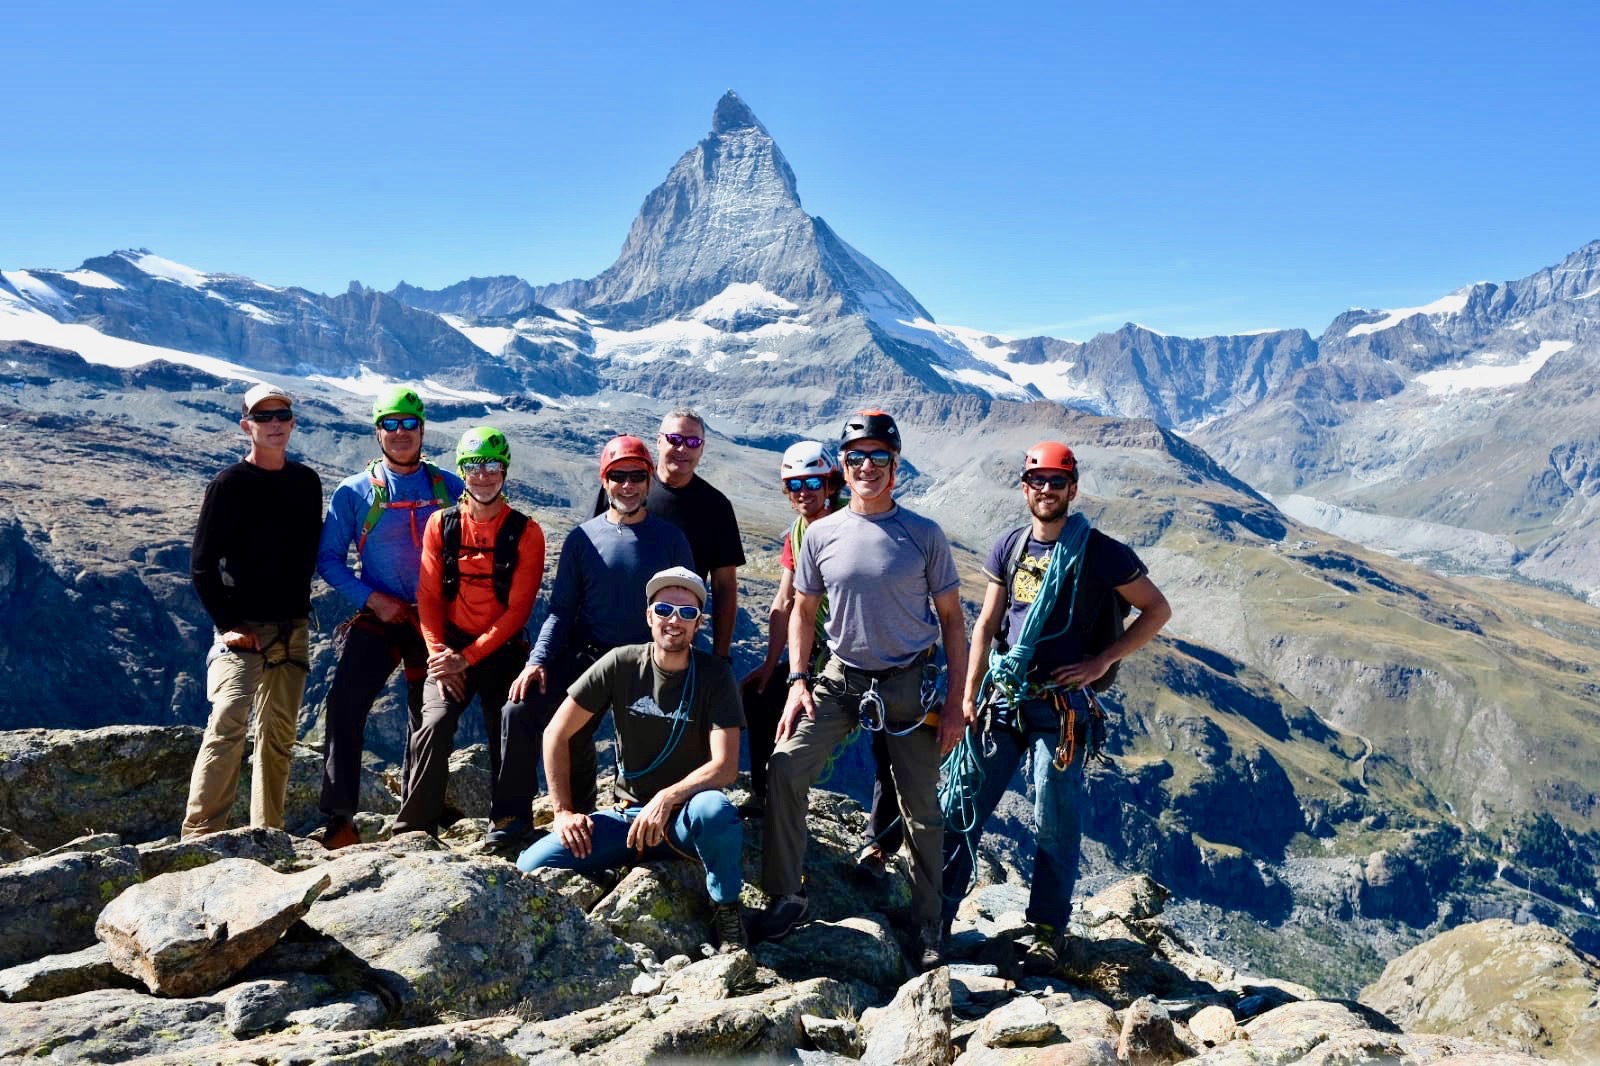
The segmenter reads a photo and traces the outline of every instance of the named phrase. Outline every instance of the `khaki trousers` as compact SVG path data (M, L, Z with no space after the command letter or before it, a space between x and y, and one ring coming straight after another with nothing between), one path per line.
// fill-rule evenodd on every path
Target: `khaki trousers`
M800 892L808 836L806 822L809 790L837 746L859 726L859 700L872 681L865 673L844 666L837 657L831 659L814 687L816 719L800 718L795 732L777 746L768 762L768 788L763 851L763 889L773 896ZM922 726L899 738L883 734L912 856L913 874L912 911L920 924L938 920L941 909L940 887L944 825L937 792L940 759L936 729ZM898 732L924 716L920 701L921 669L911 668L877 682L877 689L885 704L887 729Z
M246 622L242 627L255 633L262 651L235 650L216 644L208 657L207 690L212 707L191 777L182 834L186 838L223 830L236 796L245 740L253 711L255 724L250 825L282 829L291 749L307 676L308 626L306 618L284 622Z

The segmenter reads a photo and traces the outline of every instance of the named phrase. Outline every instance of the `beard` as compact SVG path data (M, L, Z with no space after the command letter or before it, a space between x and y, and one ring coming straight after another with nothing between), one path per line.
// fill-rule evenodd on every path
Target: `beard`
M610 507L621 515L630 516L645 506L646 499L642 493L632 501L623 500L615 493L608 491L606 495Z
M475 501L481 505L487 505L493 503L502 494L502 489L498 488L486 497L475 491L472 487L468 486L466 491Z

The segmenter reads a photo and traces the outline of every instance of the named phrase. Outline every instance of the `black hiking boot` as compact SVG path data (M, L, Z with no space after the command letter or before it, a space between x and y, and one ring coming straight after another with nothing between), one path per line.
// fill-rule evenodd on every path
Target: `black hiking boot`
M757 915L752 924L752 935L757 942L779 940L788 934L804 917L808 908L807 897L802 893L781 896L773 900L761 914Z
M748 947L740 903L735 902L730 904L713 904L712 925L718 940L718 954L726 954Z

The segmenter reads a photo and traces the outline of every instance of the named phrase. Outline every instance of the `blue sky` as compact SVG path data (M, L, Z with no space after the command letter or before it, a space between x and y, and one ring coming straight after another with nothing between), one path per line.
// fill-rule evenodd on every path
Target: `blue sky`
M1343 308L1418 305L1468 282L1522 277L1600 236L1593 43L1600 35L1597 3L909 4L679 4L11 5L0 33L0 175L0 267L66 267L117 248L141 246L205 270L239 272L269 283L340 292L351 278L385 289L402 280L434 288L473 275L513 273L538 283L593 275L611 263L641 202L681 153L706 134L718 95L734 87L772 132L797 174L803 204L899 279L940 321L1004 332L1082 338L1131 320L1184 336L1298 325L1318 334Z

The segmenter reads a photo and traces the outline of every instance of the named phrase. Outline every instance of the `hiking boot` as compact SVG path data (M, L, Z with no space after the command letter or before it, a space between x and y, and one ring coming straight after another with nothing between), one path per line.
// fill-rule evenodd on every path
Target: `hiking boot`
M740 904L735 902L730 904L713 904L712 926L718 940L718 952L722 955L747 948L747 941Z
M756 941L774 941L785 937L804 918L808 907L807 897L802 893L781 896L773 900L761 914L757 915L752 925L752 933Z
M882 850L873 845L857 860L856 869L864 874L873 881L882 881L888 876L887 863L887 858Z
M944 947L945 935L943 923L937 919L920 925L917 936L918 966L919 972L925 972L936 968L944 964Z
M361 843L361 836L353 821L348 819L335 819L327 824L322 835L322 844L325 849L331 851Z
M736 807L741 819L748 821L761 821L765 815L766 807L764 799L757 797L752 797Z
M520 851L532 834L533 828L531 817L522 815L497 819L483 841L485 849L498 854L514 854Z
M1032 933L1020 940L1024 948L1021 958L1023 973L1031 975L1046 975L1055 973L1060 968L1063 951L1063 939L1051 926L1041 923L1034 923Z

